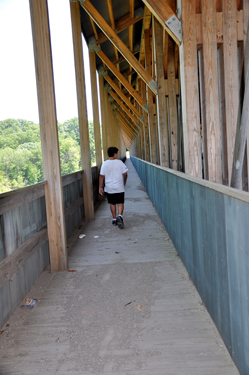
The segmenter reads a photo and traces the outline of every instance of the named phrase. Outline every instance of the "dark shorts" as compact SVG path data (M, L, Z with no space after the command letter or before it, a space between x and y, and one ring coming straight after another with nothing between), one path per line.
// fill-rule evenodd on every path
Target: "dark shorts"
M124 192L120 193L115 193L113 194L105 193L107 197L108 201L108 203L113 205L120 204L124 204Z

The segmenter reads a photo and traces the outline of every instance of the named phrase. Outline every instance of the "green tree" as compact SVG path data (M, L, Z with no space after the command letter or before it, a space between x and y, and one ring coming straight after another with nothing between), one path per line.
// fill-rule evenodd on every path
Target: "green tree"
M67 174L72 173L80 169L80 148L78 144L74 139L70 138L64 138L60 139L60 153L61 167L61 171L62 175L66 175Z

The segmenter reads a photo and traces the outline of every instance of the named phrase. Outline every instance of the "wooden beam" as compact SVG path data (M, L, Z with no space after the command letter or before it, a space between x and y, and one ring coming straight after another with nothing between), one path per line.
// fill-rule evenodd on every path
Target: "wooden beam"
M170 162L171 166L174 170L178 170L178 127L177 104L176 94L175 73L175 46L178 48L172 39L173 38L169 38L168 43L168 66L167 70L168 74L168 80L169 102L169 109L170 129L171 151L171 158Z
M232 166L234 150L236 129L239 105L239 86L238 65L237 42L237 4L232 0L223 0L223 39L224 67L225 99L226 121L226 126L228 166L228 181L231 181Z
M204 76L205 98L205 109L207 140L208 173L209 180L213 182L222 183L221 153L220 154L221 146L221 139L220 122L219 105L218 82L217 52L216 29L216 5L215 0L202 0L202 12L203 20L202 24L203 30L203 35L206 35L203 42L204 64Z
M143 19L143 8L140 7L136 9L134 13L135 17L133 19L130 14L131 13L128 13L115 21L115 22L116 27L114 31L117 35L118 34L129 27L133 25L142 19ZM98 43L99 45L108 40L107 36L102 32L100 32L97 34L98 38ZM90 36L88 40L90 40L96 35L94 34Z
M139 128L135 127L135 125L133 123L128 117L126 113L126 112L123 111L121 107L117 105L117 103L114 104L115 109L122 117L124 119L131 129L133 131L134 135L137 134Z
M144 137L145 155L145 159L146 161L150 161L150 135L148 121L148 116L146 112L144 111L143 110L144 124ZM146 100L146 86L144 82L141 82L141 93L142 97ZM144 60L143 63L144 64L145 64Z
M45 186L46 206L49 245L51 268L52 271L62 271L67 269L67 257L66 234L63 201L62 185L60 163L58 135L55 100L52 60L48 13L47 0L30 0L30 9L33 39L36 75L39 115L44 179L48 182Z
M168 60L168 47L169 35L164 29L164 35L163 33L164 37L163 43L164 51L164 76L166 80L167 77Z
M145 60L145 43L144 34L145 30L146 30L150 29L152 14L150 10L145 5L144 10L143 23L141 35L140 47L140 51L139 60L140 62Z
M142 0L145 4L150 10L154 16L158 21L161 25L173 39L179 46L180 44L182 39L181 30L181 23L176 14L167 3L163 0Z
M248 104L249 100L249 67L247 64L246 80L244 97L241 124L238 125L236 136L236 143L233 161L233 165L232 172L231 182L230 186L239 189L241 184L242 171L245 148L247 138L249 119L249 108Z
M113 30L115 30L115 24L113 11L112 0L105 0L107 1L108 11L110 19L111 27L112 25Z
M202 144L203 162L202 160L203 168L203 178L207 180L208 180L208 165L207 138L207 127L206 123L205 106L205 97L204 76L204 69L203 54L203 50L202 48L198 50L198 61L199 77L200 99L200 111L201 115L202 137ZM185 127L184 125L183 130L184 135L187 139L185 132ZM185 162L185 171L186 169L186 161L188 164L188 160L186 157ZM184 142L184 151L188 144L185 146L186 142ZM190 148L191 146L191 142L189 142L189 146ZM199 162L199 158L196 158L196 162L198 160ZM201 179L202 175L201 173L200 177ZM189 153L191 152L189 149ZM185 154L184 152L184 156L185 158Z
M103 150L103 154L104 160L107 160L108 159L107 148L107 124L105 103L104 92L104 78L103 76L99 76L99 93L100 97L101 117L102 130Z
M117 59L116 57L111 58L110 60L114 65L121 64L124 60L125 62L125 58L122 56ZM134 48L133 55L135 56L138 52L139 54L139 50L138 50Z
M106 152L109 147L113 146L112 139L111 119L111 108L110 103L108 99L108 93L105 89L104 94L105 104L105 108L106 119L107 127L107 134L106 132L107 140L107 147Z
M218 73L219 95L219 101L220 115L221 137L221 148L222 170L222 180L223 184L228 186L229 182L228 181L228 164L227 147L226 124L226 110L225 105L226 101L225 97L224 66L224 60L223 45L219 45L217 50L218 62ZM201 70L199 70L199 79L201 82ZM198 49L198 54L200 54L202 49ZM202 85L200 82L200 87ZM200 109L203 111L203 108ZM203 157L204 160L204 154Z
M141 107L145 107L146 110L147 108L146 103L136 91L132 86L123 76L114 65L115 64L112 64L108 57L105 55L103 51L99 50L98 50L96 51L95 51L99 57L100 57L103 62L112 72L119 80L122 84L130 93L139 104Z
M43 228L37 232L30 238L13 252L0 262L0 289L7 281L11 280L12 276L30 259L33 254L42 247L48 239L48 232L47 228Z
M96 165L100 168L102 161L101 138L100 131L99 113L98 98L97 86L96 69L96 56L94 51L92 52L89 51L90 74L90 75L92 101L93 117L94 131L95 151Z
M168 127L166 109L166 101L165 97L166 95L165 91L164 72L164 64L163 47L162 28L159 22L153 16L153 39L155 58L155 65L157 81L158 88L157 103L157 119L158 125L159 147L160 161L160 165L167 167L169 167L169 142Z
M123 93L113 81L108 75L105 75L104 77L105 79L116 92L120 97L133 112L137 117L138 119L142 121L142 117L140 113L135 107L127 98Z
M223 43L224 41L223 28L223 14L222 12L218 12L217 14L216 12L216 39L217 43ZM243 24L244 26L243 17L243 10L238 10L240 11L236 11L236 23L237 27L236 33L237 37L237 41L243 41L244 37L243 36ZM196 36L197 44L199 45L203 44L203 35L202 18L202 14L200 13L201 14L196 14Z
M105 20L97 11L90 2L89 0L85 0L81 5L85 10L93 19L100 29L105 33L108 38L119 51L138 74L156 95L157 91L157 88L155 83L151 76L150 77L146 71L132 53L117 35L108 24Z
M79 3L77 2L70 2L72 29L74 52L76 83L78 108L79 128L80 136L81 158L82 168L84 170L83 177L84 204L86 220L94 220L94 210L93 197L91 164L89 140L88 125L87 111L85 87L84 65L83 56L83 52L81 34L81 27Z
M98 40L98 34L96 29L95 24L91 17L89 16L90 21L94 34L94 35L96 39L97 42Z
M134 123L137 127L139 127L139 123L137 119L129 110L118 97L115 93L114 91L110 90L109 93L112 97L117 103L121 108Z
M244 78L246 74L246 68L248 67L249 59L249 54L248 41L249 35L248 37L249 27L249 4L248 0L243 0L243 29L244 41L243 45L244 55ZM247 179L247 191L249 191L249 129L248 129L246 146L245 147L245 156L244 161L246 169L245 173L244 174L244 179Z
M247 184L249 173L248 169L249 161L248 150L249 128L249 113L248 109L249 87L249 48L248 44L249 36L249 5L248 1L244 0L243 2L244 16L244 65L245 87L243 101L243 105L241 119L238 115L238 121L236 131L235 149L234 154L233 161L232 174L230 186L239 189L241 184L241 179L244 166L247 169L245 173L244 179L248 178L247 179ZM241 188L244 188L243 184Z
M126 133L129 135L130 139L133 139L135 133L133 132L122 118L118 112L116 115L120 125L124 128L122 129L125 129Z
M20 207L41 197L45 196L45 186L48 182L46 181L40 183L29 186L15 190L9 191L0 195L0 216L16 208Z
M157 157L156 152L157 152L156 147L156 131L155 126L156 126L154 113L153 94L151 90L147 90L148 115L148 120L150 131L150 161L155 164L156 164ZM151 76L152 72L152 52L151 47L150 36L151 32L150 29L148 29L144 31L145 43L145 57L146 69Z
M125 115L121 112L120 108L119 108L113 104L112 109L113 107L113 112L116 118L117 119L121 119L123 122L127 127L127 128L130 132L133 138L136 133L136 131L133 126L131 120L125 117Z
M129 136L125 133L124 129L120 126L120 125L119 123L119 127L122 134L123 139L124 139L128 149L130 148L132 141Z

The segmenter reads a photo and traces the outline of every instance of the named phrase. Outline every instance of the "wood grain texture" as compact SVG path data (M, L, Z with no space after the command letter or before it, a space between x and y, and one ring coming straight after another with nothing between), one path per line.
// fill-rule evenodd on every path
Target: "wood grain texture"
M99 89L100 101L101 115L102 133L103 149L103 153L104 161L108 159L107 150L107 125L106 112L104 94L104 78L103 76L99 76Z
M157 85L158 89L157 102L157 111L158 133L159 143L160 163L162 166L169 167L169 144L168 127L166 111L166 101L165 97L166 95L165 91L164 70L164 60L162 44L163 43L162 32L162 28L159 22L153 16L153 38L155 58L155 64Z
M152 77L148 75L146 71L124 43L122 41L113 30L107 23L104 18L100 15L90 2L89 0L85 0L81 5L86 11L93 19L100 29L105 33L108 38L138 74L142 78L147 85L152 81Z
M220 122L219 105L218 82L217 52L216 29L216 5L214 0L209 1L205 0L202 0L203 29L203 33L206 37L203 42L204 81L205 91L205 104L206 110L205 110L207 134L207 147L208 169L208 177L210 181L222 183L221 152L221 137Z
M100 168L102 161L101 137L100 132L99 110L98 95L97 83L96 70L96 56L94 51L89 53L90 72L91 84L92 105L93 115L94 131L95 151L96 165Z
M130 14L131 13L127 13L127 14L121 17L115 21L115 25L116 27L114 31L117 34L121 32L129 27L133 25L139 21L144 17L142 16L136 17L136 15L133 19ZM101 44L107 40L108 40L107 36L101 31L102 32L98 32L96 40L97 40L98 44ZM94 34L89 37L89 40L94 36L96 35ZM136 10L141 10L141 8L137 8Z
M170 131L171 153L171 158L170 162L173 169L178 170L178 122L177 109L176 86L176 81L175 76L176 78L175 67L175 44L171 37L168 41L168 63L167 67L168 81L168 85L169 107Z
M247 35L248 35L249 23L249 4L248 0L243 0L243 13L244 11L243 18L243 33L244 41L243 45L244 53L244 76L246 71L246 67L248 66L249 60L249 52ZM247 168L248 189L249 191L249 128L248 130L246 148Z
M134 135L137 133L138 129L130 119L127 115L127 112L124 112L121 107L114 102L115 111L119 113L127 124L128 124Z
M152 163L156 163L157 158L156 137L156 123L154 113L153 92L152 94L151 90L147 90L148 113L148 122L150 130L150 160ZM152 73L152 58L151 39L150 35L152 30L148 29L144 31L145 45L145 59L146 69L151 76Z
M231 178L235 141L235 136L238 117L239 101L239 84L238 65L237 42L237 4L232 0L223 0L223 40L224 62L224 79L225 91L226 125L227 154L228 160L228 182Z
M33 185L23 188L1 194L0 195L0 215L2 215L7 212L16 208L20 207L25 204L35 200L45 195L45 187L44 187L47 183L46 181L41 183Z
M84 169L83 177L84 203L86 220L94 220L94 208L92 190L92 176L91 169L90 150L89 141L88 124L86 100L84 71L83 52L81 34L80 14L79 3L70 3L72 28L74 51L75 72L76 78L76 82L78 106L79 127L80 135L81 157L82 168Z
M182 50L182 57L180 54L181 73L181 90L183 106L186 108L185 119L183 123L184 128L183 133L188 135L184 137L184 153L185 167L188 166L186 172L193 176L202 178L201 151L200 126L199 94L198 81L198 66L197 59L196 36L196 32L195 11L196 7L195 0L182 0L182 19L183 41L181 48Z
M48 240L48 232L46 227L36 233L17 249L10 255L0 262L0 288L20 269L37 250Z
M178 39L166 25L166 21L167 21L173 16L177 17L178 18L176 14L168 4L163 0L142 0L145 4L150 10L154 16L161 25L173 39L179 46L180 42Z
M105 79L116 92L120 97L133 112L137 117L139 120L141 116L141 115L137 108L132 104L119 88L114 82L107 74L105 77Z
M103 51L99 50L97 53L97 54L103 62L108 68L108 69L112 71L112 72L118 79L122 84L129 92L139 104L142 108L145 103L145 102L132 86L124 77L118 70L115 66L110 60L104 53Z
M52 271L61 271L67 269L67 258L66 235L63 202L60 163L58 135L55 101L51 48L49 25L47 4L47 0L30 0L30 8L35 60L37 89L41 138L44 178L48 182L45 186L46 206L51 267Z
M109 93L116 102L120 107L127 115L133 122L136 126L137 128L138 124L139 124L137 119L129 110L118 97L115 93L114 91L110 90L110 92Z
M222 43L224 42L223 19L223 14L222 12L218 12L217 14L216 12L216 37L217 43ZM240 11L236 11L236 22L237 28L236 32L237 36L237 41L243 41L244 37L243 32L244 23L243 20L244 19L243 10L238 10ZM196 15L196 36L197 44L203 44L203 40L202 15L201 13L197 14Z

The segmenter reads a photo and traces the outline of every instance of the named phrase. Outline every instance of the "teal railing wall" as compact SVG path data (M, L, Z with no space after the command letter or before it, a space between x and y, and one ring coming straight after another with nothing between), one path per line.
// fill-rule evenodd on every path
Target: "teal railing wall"
M185 174L145 162L139 159L131 157L132 162L138 173L150 198L162 220L184 264L204 303L219 331L241 375L249 375L249 194L227 187L191 177Z

